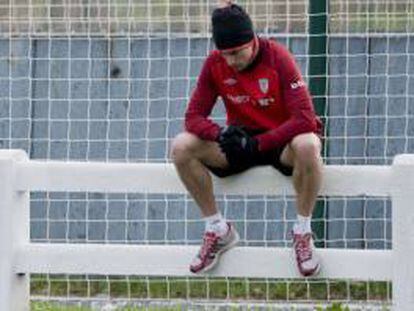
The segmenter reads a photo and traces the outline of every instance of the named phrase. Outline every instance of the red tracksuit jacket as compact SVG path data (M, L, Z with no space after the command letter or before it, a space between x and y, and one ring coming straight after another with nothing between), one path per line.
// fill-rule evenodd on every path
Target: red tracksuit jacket
M241 72L232 69L221 56L219 51L212 51L205 61L198 79L196 87L192 94L185 116L185 130L205 140L216 140L220 131L220 126L209 118L218 96L222 97L227 114L227 125L242 125L250 129L264 131L256 137L259 143L259 150L264 151L283 146L290 142L294 137L302 133L313 132L320 134L322 125L319 119L315 114L310 95L292 55L280 44L274 41L260 38L259 43L259 52L253 64Z

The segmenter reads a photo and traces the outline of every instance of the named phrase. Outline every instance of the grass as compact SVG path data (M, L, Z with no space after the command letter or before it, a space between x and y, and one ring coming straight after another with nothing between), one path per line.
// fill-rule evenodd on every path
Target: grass
M30 311L96 311L93 309L84 307L72 306L64 306L51 303L43 302L32 302ZM148 306L140 307L124 307L115 309L109 309L112 311L177 311L182 310L180 305L172 307L146 307Z
M92 311L92 309L84 307L72 306L65 306L44 302L32 302L30 308L31 311Z
M168 277L113 277L105 278L93 276L64 276L31 275L31 296L63 297L62 296L85 298L100 296L105 296L114 299L128 298L133 299L181 299L246 300L278 301L289 300L314 300L318 301L339 300L368 301L366 300L389 301L390 285L386 282L366 282L356 281L348 282L340 280L293 280L289 281L274 279L216 278L190 278Z
M391 33L395 32L400 33L410 33L414 31L414 12L410 13L402 14L399 16L386 16L372 14L368 17L354 16L348 19L344 19L340 20L335 17L332 17L330 28L331 33L364 33L368 32L375 33Z
M72 306L74 307L66 307L59 305L47 303L33 303L31 306L31 311L94 311L98 310L89 308ZM127 307L122 307L114 309L112 308L108 310L115 311L181 311L182 307L179 305L171 307L158 307L160 306L152 307L145 306L141 307L133 307L135 306Z
M313 301L316 305L334 301L345 303L350 301L362 303L372 301L390 303L390 284L386 282L348 282L340 280L290 280L273 280L234 278L196 278L158 277L154 278L138 277L110 277L106 278L95 276L63 276L31 275L31 296L49 299L60 297L69 297L73 300L84 300L92 301L96 296L102 301L110 300L131 301L143 300L147 301L156 300L169 301L173 300L182 301L203 301L210 300L215 301L238 302L279 303L288 301L293 302ZM51 303L33 302L30 310L93 311L89 308L72 306L65 307ZM325 309L320 308L316 311L347 311L346 306L337 303ZM125 307L115 310L145 310L139 307ZM157 307L153 310L175 310L174 307Z
M31 311L95 311L90 308L71 306L65 307L65 306L48 303L40 302L35 302L31 304ZM179 311L183 310L181 305L177 304L176 306L168 307L150 307L146 306L140 307L123 307L110 310L119 311ZM321 307L316 307L315 311L350 311L349 307L344 306L339 303L335 303L330 306L325 308ZM240 310L239 306L230 306L229 309L232 310ZM270 306L267 310L274 310ZM386 311L389 310L385 308L382 310ZM255 310L253 307L251 310ZM264 310L261 307L260 310Z
M67 21L66 17L69 13L73 20L70 25L79 32L104 32L109 30L103 18L107 14L112 22L110 31L120 33L131 30L139 32L147 31L148 27L155 32L166 32L164 31L206 33L208 27L210 11L205 4L195 3L190 8L184 0L162 0L152 1L150 6L146 1L135 1L132 6L125 0L112 0L110 6L91 4L87 6L88 0L77 9L64 5L50 5L50 0L31 0L31 10L23 8L14 11L12 17L29 20L29 15L35 20L38 32L55 33L66 32ZM385 4L357 5L355 0L353 5L346 6L340 5L332 5L330 9L330 32L335 33L397 32L408 33L414 31L414 10L406 3L401 2L400 5ZM295 5L290 5L284 0L273 0L268 3L264 1L258 1L254 6L245 1L238 1L252 13L258 30L264 31L266 27L291 33L306 33L306 0L296 1ZM88 27L84 20L86 13L89 18L92 27ZM278 14L278 19L272 18L274 14Z

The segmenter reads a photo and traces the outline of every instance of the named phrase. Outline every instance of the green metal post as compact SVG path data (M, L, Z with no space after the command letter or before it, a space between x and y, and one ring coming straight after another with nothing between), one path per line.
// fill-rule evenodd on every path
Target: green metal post
M309 88L312 95L316 113L320 116L326 127L327 125L327 120L326 97L328 93L327 83L327 59L328 5L328 0L310 0L309 5L309 44L308 48L309 54L309 65L308 69L309 77ZM318 220L314 224L313 229L317 237L321 238L325 237L325 219L323 219L325 215L326 205L322 202L318 202L314 211L313 218ZM327 156L327 146L325 145L323 149L324 155ZM315 244L320 247L324 246L324 242L319 242Z

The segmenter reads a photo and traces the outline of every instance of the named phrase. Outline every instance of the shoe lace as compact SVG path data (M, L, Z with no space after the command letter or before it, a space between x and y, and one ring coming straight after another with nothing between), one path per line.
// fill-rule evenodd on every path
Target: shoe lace
M207 257L208 254L214 251L215 247L216 247L217 241L219 238L215 233L211 232L207 232L204 234L203 243L203 244L200 251L200 258L204 258Z
M311 259L312 255L312 249L310 244L311 234L305 234L303 235L296 235L295 238L295 248L297 255L298 259L302 262L304 262Z

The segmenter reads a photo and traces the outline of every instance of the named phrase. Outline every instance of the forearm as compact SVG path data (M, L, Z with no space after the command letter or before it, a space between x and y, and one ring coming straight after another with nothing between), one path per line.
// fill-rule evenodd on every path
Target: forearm
M198 79L196 87L190 99L185 115L184 127L186 131L195 135L204 140L209 140L214 141L218 137L220 129L219 125L212 121L209 116L210 116L219 94L217 92L211 69L214 62L210 56L205 61Z
M277 128L256 136L259 144L259 151L265 151L285 146L287 144L296 136L301 134L313 132L319 134L320 129L318 119L314 119L304 116L299 118L298 117L292 118Z
M195 135L204 140L214 141L218 138L220 131L220 126L214 122L210 119L201 115L187 113L185 119L185 130Z

